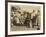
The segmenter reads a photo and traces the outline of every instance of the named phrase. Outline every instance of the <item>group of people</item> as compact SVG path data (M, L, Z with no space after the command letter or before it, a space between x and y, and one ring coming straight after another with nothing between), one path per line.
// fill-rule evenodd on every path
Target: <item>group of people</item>
M39 20L40 11L38 9L37 12L34 10L30 13L26 11L21 11L20 9L18 10L13 7L12 9L13 9L11 12L11 24L12 22L15 26L17 22L18 24L19 22L19 24L27 26L28 28L32 27L33 29L34 26L38 26ZM14 10L14 11L13 12L13 10Z

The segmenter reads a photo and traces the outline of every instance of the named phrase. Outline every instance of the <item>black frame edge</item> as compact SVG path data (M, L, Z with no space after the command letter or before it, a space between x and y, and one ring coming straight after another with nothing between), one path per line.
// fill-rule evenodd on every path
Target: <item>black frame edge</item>
M27 3L38 4L46 4L43 2L38 2L26 1L9 1L7 2L11 2L22 3Z

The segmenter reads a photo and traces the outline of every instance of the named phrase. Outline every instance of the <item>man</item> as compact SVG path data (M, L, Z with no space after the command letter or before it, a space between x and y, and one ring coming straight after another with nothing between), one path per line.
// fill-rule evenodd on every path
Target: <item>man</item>
M40 16L39 9L36 14L35 11L33 11L33 13L34 17L33 15L32 22L32 28L37 28L35 29L39 30L40 19L38 18L40 18L39 14ZM34 13L35 13L35 14L34 14Z

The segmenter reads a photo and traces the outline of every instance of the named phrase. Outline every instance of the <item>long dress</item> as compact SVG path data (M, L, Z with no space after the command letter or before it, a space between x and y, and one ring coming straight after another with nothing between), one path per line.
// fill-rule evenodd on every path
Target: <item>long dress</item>
M25 20L24 24L29 28L30 28L30 26L31 14L28 14L26 19Z

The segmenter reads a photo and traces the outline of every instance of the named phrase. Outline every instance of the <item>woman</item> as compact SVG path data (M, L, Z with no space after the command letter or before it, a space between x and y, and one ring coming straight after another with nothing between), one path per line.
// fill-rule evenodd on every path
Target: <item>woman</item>
M29 29L30 27L30 23L31 17L31 13L27 13L27 16L24 23Z

